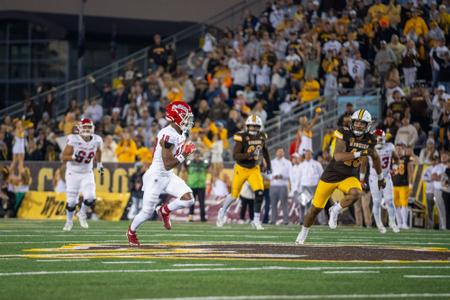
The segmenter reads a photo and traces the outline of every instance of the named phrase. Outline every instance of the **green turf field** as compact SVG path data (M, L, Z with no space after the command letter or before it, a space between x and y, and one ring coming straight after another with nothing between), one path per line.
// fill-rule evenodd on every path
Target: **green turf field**
M128 222L90 222L89 230L81 230L76 223L72 232L66 233L61 230L64 222L46 221L0 220L0 299L143 299L158 298L175 299L357 299L427 299L450 299L450 232L417 230L403 231L397 235L391 232L381 236L375 229L363 229L351 227L342 227L332 231L325 227L313 227L308 243L323 246L319 248L329 254L338 251L341 255L334 260L321 261L319 255L307 247L298 246L293 253L289 252L298 232L298 226L266 226L266 231L254 231L247 225L230 225L219 229L210 224L188 223L175 223L171 231L163 230L161 222L149 222L140 227L139 236L142 243L149 246L141 249L127 249L125 234ZM387 254L385 259L368 262L361 254L352 256L352 248L347 245L363 246L368 251L372 249L405 249L414 254L416 250L429 250L428 258L440 255L436 261L408 258L391 260ZM254 246L262 251L253 252ZM340 256L349 258L344 262ZM235 252L232 247L241 247Z

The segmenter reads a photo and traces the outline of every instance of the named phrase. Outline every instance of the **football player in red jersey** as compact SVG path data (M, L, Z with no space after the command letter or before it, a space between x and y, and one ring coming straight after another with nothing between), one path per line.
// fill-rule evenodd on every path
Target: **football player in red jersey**
M136 234L136 231L139 226L151 217L156 209L162 219L167 230L171 229L170 213L175 210L189 207L194 203L194 199L192 191L185 181L173 173L173 169L184 162L189 155L195 151L195 145L187 139L189 132L193 126L194 117L190 106L186 103L182 101L174 101L167 106L166 111L166 118L169 123L165 128L161 129L157 136L157 141L151 166L146 172L143 177L143 206L140 212L136 215L128 229L127 235L130 246L141 246ZM164 205L156 207L159 201L159 196L164 193L174 196L176 200Z

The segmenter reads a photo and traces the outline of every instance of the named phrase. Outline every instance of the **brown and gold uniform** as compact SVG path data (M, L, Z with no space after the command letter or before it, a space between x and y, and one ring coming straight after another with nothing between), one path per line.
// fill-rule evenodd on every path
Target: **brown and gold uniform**
M261 158L263 157L264 152L267 152L265 145L267 137L266 133L262 132L259 132L255 135L250 135L247 131L242 131L235 134L233 138L235 142L240 142L242 145L241 153L254 153L253 157L240 159L236 157L236 163L234 169L234 174L231 194L234 199L238 198L243 185L247 180L253 191L264 190L263 178L261 174L260 167Z
M369 133L364 134L361 138L357 138L349 128L341 127L335 131L333 141L331 147L333 158L322 175L317 187L312 203L316 208L324 208L328 200L335 189L338 189L345 193L347 193L354 188L361 190L362 189L359 179L359 170L362 158L358 158L346 161L336 161L334 158L334 151L336 139L340 139L344 141L346 145L346 152L358 152L364 150L373 149L376 144L376 138L373 134Z
M404 155L399 158L398 164L398 168L395 173L392 177L394 189L394 206L397 207L408 206L409 188L409 175L408 166L409 162L414 160L409 156Z

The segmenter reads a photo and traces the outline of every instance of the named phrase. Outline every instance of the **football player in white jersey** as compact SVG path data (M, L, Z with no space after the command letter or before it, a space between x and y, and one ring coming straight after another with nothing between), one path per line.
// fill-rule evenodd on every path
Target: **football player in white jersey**
M373 202L373 206L372 210L377 228L383 234L387 231L381 220L381 204L383 199L388 210L389 226L395 233L399 232L399 228L396 224L395 217L395 209L393 201L393 184L391 176L391 171L397 169L398 156L395 151L395 146L391 143L386 142L385 132L380 129L376 129L374 133L377 138L377 144L375 148L378 153L380 158L383 176L386 181L386 186L381 190L378 186L378 177L374 168L373 163L370 157L369 158L370 169L369 184Z
M94 133L94 125L91 120L84 118L77 125L78 134L72 134L67 137L67 142L62 155L62 161L67 163L66 170L66 223L63 229L65 231L70 231L73 226L73 216L77 206L80 192L84 200L77 215L81 228L88 228L87 217L86 212L88 207L94 205L96 197L96 188L93 170L93 162L95 158L97 169L102 177L104 172L101 159L102 138Z
M152 164L143 176L143 206L141 210L134 218L127 232L128 241L130 246L140 246L136 231L141 224L152 217L155 209L162 219L167 230L171 229L170 212L183 208L187 208L194 204L194 198L191 188L179 177L173 173L173 169L183 163L189 155L195 151L195 145L186 139L193 124L193 114L190 106L186 103L182 101L174 101L167 106L166 111L166 118L169 124L158 133ZM176 200L164 205L156 207L159 201L159 196L164 193L174 196Z

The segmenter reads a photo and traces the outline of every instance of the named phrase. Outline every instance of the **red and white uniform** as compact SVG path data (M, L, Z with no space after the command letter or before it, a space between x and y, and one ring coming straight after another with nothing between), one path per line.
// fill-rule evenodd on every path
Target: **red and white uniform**
M159 195L165 193L169 194L177 198L179 198L187 193L192 193L192 191L183 179L174 174L172 170L165 170L162 154L162 148L159 142L162 140L173 145L172 153L176 156L182 153L182 147L186 140L186 137L182 134L178 133L175 128L170 125L168 125L158 133L156 146L152 163L150 167L143 176L143 189L144 193L143 202L143 206L145 209L146 204L152 203L153 204L159 202Z
M373 166L373 161L369 155L370 170L369 183L370 189L372 196L374 202L379 201L380 203L383 197L385 201L392 201L393 197L393 185L391 176L391 172L392 154L395 150L395 146L391 143L385 143L379 148L377 147L375 148L379 155L381 163L382 171L383 176L386 181L386 186L381 192L378 186L378 176Z
M85 199L95 199L95 182L93 170L93 163L97 150L101 149L103 142L100 136L93 134L91 140L85 141L79 134L72 134L67 137L67 145L73 146L73 152L77 160L67 161L66 177L65 175L66 181L68 201L72 200L74 199L68 199L74 197L77 199L80 191Z

